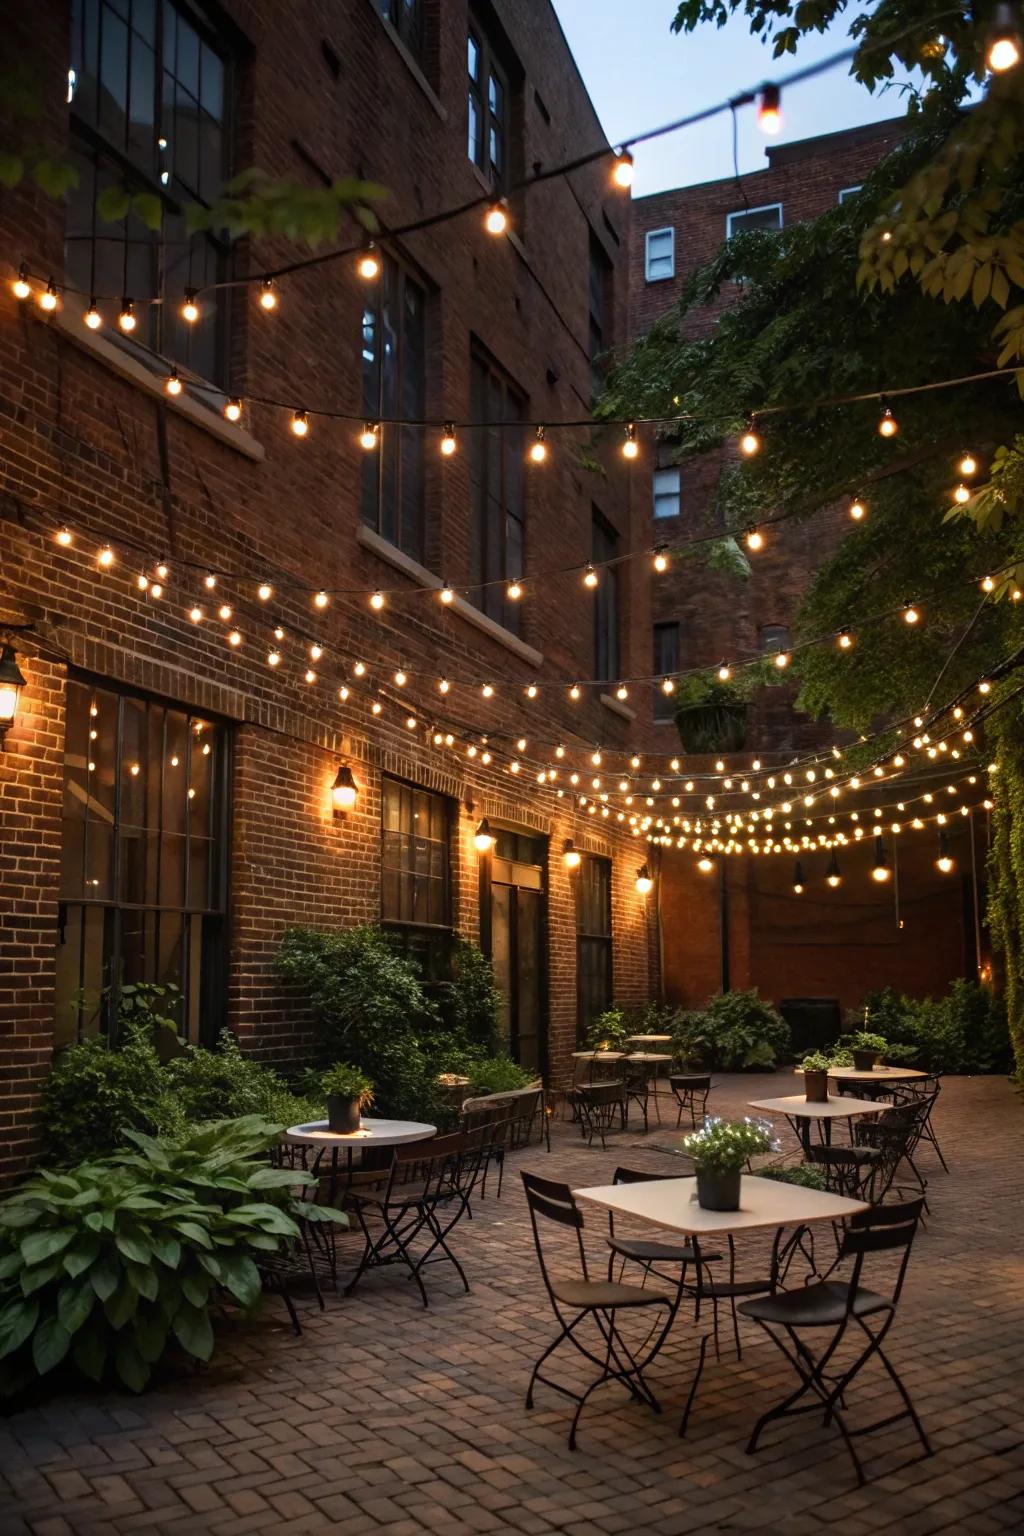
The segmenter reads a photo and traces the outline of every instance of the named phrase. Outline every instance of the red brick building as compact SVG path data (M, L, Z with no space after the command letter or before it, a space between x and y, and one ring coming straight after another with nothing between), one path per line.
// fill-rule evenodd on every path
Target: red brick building
M755 986L773 1000L818 999L851 1009L869 988L890 984L914 994L942 994L956 976L977 974L978 952L970 837L961 824L955 838L959 880L935 873L933 844L907 840L899 845L900 880L880 891L871 881L872 839L843 853L843 886L832 890L824 880L824 856L807 861L804 891L795 893L792 858L723 857L713 871L703 875L689 851L664 850L659 898L665 935L664 985L668 998L696 1006L718 988ZM869 171L900 140L902 120L896 119L766 149L767 168L749 174L670 190L634 200L630 250L630 329L638 337L677 302L685 279L731 235L748 228L780 228L820 215L857 189ZM651 607L653 673L673 673L785 648L798 604L812 574L848 524L845 507L807 523L784 523L768 531L748 579L678 564L653 580ZM663 445L653 476L649 531L651 546L720 532L713 494L728 450L678 462L670 445ZM756 757L779 766L831 743L833 733L791 710L793 689L763 689L752 708L747 752L730 758L727 767L740 771ZM672 698L656 694L650 749L660 757L680 751ZM728 283L717 301L686 321L695 336L707 330L740 290ZM984 867L985 827L975 827L975 864Z
M630 206L602 161L513 196L508 236L486 234L480 209L398 239L392 230L603 144L601 129L547 0L351 0L343 5L201 0L48 0L8 20L7 46L41 66L44 130L54 157L74 156L79 186L60 202L28 182L0 200L0 606L0 636L10 639L26 681L0 760L2 950L0 1012L0 1163L13 1175L32 1153L34 1100L55 1047L106 1026L111 988L131 979L170 979L183 989L182 1032L207 1041L227 1022L250 1049L287 1065L303 1031L274 971L283 928L381 920L421 941L457 932L485 942L506 990L509 1047L527 1064L564 1076L580 1019L611 1000L644 1001L652 988L649 908L634 882L645 847L601 800L574 813L570 774L581 784L597 745L624 759L633 748L634 711L614 694L615 679L647 672L650 628L645 561L603 566L596 594L581 579L586 562L616 560L647 541L647 506L631 516L630 467L610 441L604 477L580 468L572 446L588 434L549 431L546 463L529 460L530 425L587 417L594 353L626 338ZM230 284L303 255L288 241L187 237L183 207L210 201L226 176L250 166L315 187L352 172L385 185L380 276L363 282L353 254L278 278L268 311L255 284ZM161 237L134 212L102 222L120 184L161 202ZM336 811L331 788L346 767L359 788L353 809ZM384 422L369 452L357 441L363 419ZM439 451L445 421L461 423L453 456ZM498 841L481 856L473 835L484 817ZM199 289L194 325L179 315L188 288ZM569 838L585 857L575 873L563 861ZM223 406L237 397L242 419L225 421ZM30 294L12 291L23 262ZM118 331L130 299L136 328ZM175 364L185 388L166 391Z

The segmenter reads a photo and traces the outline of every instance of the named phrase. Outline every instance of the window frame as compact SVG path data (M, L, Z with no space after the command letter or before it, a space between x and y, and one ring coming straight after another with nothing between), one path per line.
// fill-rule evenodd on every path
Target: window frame
M583 852L577 875L575 898L575 915L577 994L577 1040L582 1039L591 1020L611 1006L614 998L614 943L613 860L605 855ZM585 885L592 872L601 870L605 884L601 894L605 910L604 931L590 932L582 926L585 903ZM592 974L590 966L584 966L584 955L591 949L603 957L602 1000L589 1018L584 1015L585 996L584 977Z
M681 636L681 626L679 620L657 620L652 625L652 671L656 679L665 676L676 676L679 670L679 659ZM674 719L678 706L672 695L667 695L656 681L653 691L653 719L659 723L670 722ZM659 633L673 631L675 638L675 659L673 665L667 668L661 665L662 656L658 648L657 639Z
M790 627L783 623L771 622L760 624L758 637L761 654L765 656L775 655L789 650L792 645Z
M837 203L841 205L854 196L863 190L863 183L838 189L837 197Z
M470 9L467 26L467 64L466 79L467 101L466 147L468 157L493 190L499 193L507 183L509 174L510 120L510 88L508 72L497 57L495 48L480 17ZM491 108L490 89L492 78L497 81L501 91L501 109L497 113ZM470 145L469 132L470 123L469 106L471 102L475 105L478 131L474 143ZM475 47L477 58L477 77L470 74L468 60L468 44L470 40ZM495 132L500 149L500 165L495 166L491 153L491 138L492 128Z
M454 822L452 797L395 774L383 774L381 781L380 845L380 919L382 927L410 934L451 934L454 927L454 909L452 839ZM387 830L385 823L387 794L389 789L396 789L407 796L424 795L439 803L443 819L444 838L428 838L424 840L441 847L443 868L440 879L443 897L444 921L437 923L418 921L414 918L390 915L386 909L385 855ZM397 870L400 876L409 875L415 888L417 878L434 879L431 875L417 876L415 868L408 869L399 864ZM413 838L416 834L398 833L400 837Z
M203 138L200 130L207 119L217 126L221 165L211 174L211 196L216 196L230 176L234 129L235 72L230 41L184 0L168 0L155 6L152 44L134 27L131 0L127 1L127 20L106 0L75 0L69 26L69 142L73 158L82 162L81 192L88 188L86 229L79 235L73 225L75 197L72 193L65 225L65 272L71 285L91 293L108 286L97 280L97 246L114 243L123 247L119 292L138 303L138 331L134 338L120 331L111 317L104 335L151 371L159 371L163 358L172 357L222 389L229 383L231 310L230 289L221 288L205 301L199 323L190 325L179 318L177 302L189 286L204 288L212 280L221 283L232 275L231 243L208 231L186 238L183 256L176 254L181 243L168 234L168 220L182 220L186 202L210 206L202 188ZM126 33L124 51L124 137L119 145L100 124L103 71L103 25L109 11ZM147 99L152 110L153 153L148 167L130 154L130 105L136 44L152 53L152 87ZM144 193L157 197L165 214L160 230L149 231L131 210L121 221L100 222L95 208L101 185L111 172L133 194ZM197 106L195 162L197 186L176 171L173 140L167 149L175 108L165 103L168 80ZM178 25L184 24L197 39L197 98L180 77L176 51ZM215 116L204 103L201 67L204 49L220 63L220 116ZM86 80L93 83L97 100L92 122L74 104ZM166 58L165 4L175 16L175 57L169 67ZM97 72L91 77L85 68L84 51L91 43ZM80 249L87 254L88 271L75 259ZM170 156L167 168L160 168L160 154L166 149ZM133 251L138 263L129 276L128 263ZM143 288L139 289L140 269L148 267ZM89 37L91 15L96 37ZM201 344L208 355L196 357Z
M417 415L422 418L426 407L429 291L409 266L390 251L380 251L381 271L363 300L360 345L361 396L366 420L379 421L385 417L404 416L403 404L410 381L405 374L405 360L409 347L409 332L406 322L406 294L410 285L418 291L420 314L420 378L416 381ZM421 564L426 562L427 523L426 458L424 435L420 428L384 423L379 427L376 451L363 454L360 469L360 521L397 550ZM394 383L395 409L385 409L384 341L387 333L397 338ZM374 399L370 399L366 343L366 318L372 307L376 384ZM419 480L419 494L410 530L405 529L404 485L410 475ZM391 282L395 283L390 333L384 331L385 306ZM389 510L394 537L387 531ZM388 496L393 496L393 506L387 507Z
M681 500L682 484L681 467L677 465L656 465L652 473L652 517L659 521L681 516ZM669 496L674 497L675 510L670 512L659 512L658 507L659 497L658 476L674 475L675 487L674 492L661 492L660 496L662 500Z
M758 213L762 213L777 209L779 214L779 223L774 227L774 231L781 230L784 226L784 210L782 201L750 208L734 210L726 214L726 240L732 239L736 233L752 232L741 230L734 230L732 222L736 219L742 219ZM755 232L774 232L769 226L760 226Z
M672 280L675 276L675 226L663 226L658 228L645 231L645 245L644 262L645 282L650 283ZM668 236L670 245L668 257L669 271L656 274L652 274L652 260L664 260L664 257L652 257L651 247L656 238Z
M526 576L527 498L524 449L528 402L526 394L484 348L472 344L470 351L471 416L480 426L471 434L470 455L471 561L474 584L480 584L470 599L480 611L518 637L521 632L521 604L506 598L504 584ZM491 549L490 488L491 469L490 434L493 429L500 444L500 480L501 538L497 552ZM503 410L499 421L491 423L489 410L493 385L499 386ZM514 543L509 537L512 524L516 528L521 555L517 568L509 555ZM517 403L519 416L510 416L507 408L510 401ZM492 564L491 556L496 552L499 558ZM512 505L518 490L518 507Z
M618 532L596 506L591 507L591 543L592 559L599 577L597 588L593 595L593 677L596 682L609 683L618 680L621 655L621 605L617 565L605 563L620 559L622 541Z
M118 680L71 669L67 686L114 699L116 716L113 759L115 771L109 847L110 895L87 895L88 827L94 819L102 823L106 818L85 816L81 862L82 892L74 892L67 888L65 862L69 848L68 821L64 808L68 792L69 742L65 739L61 823L61 852L58 897L59 950L63 945L71 908L82 913L77 992L84 992L88 912L103 912L101 990L109 993L97 1010L100 1034L117 1037L117 988L132 984L123 974L125 957L125 913L156 918L156 956L159 960L161 917L178 913L182 926L181 1012L180 1031L195 1043L211 1045L227 1022L227 980L230 951L233 724L228 720L149 691L123 684ZM211 776L208 816L209 860L205 903L190 900L191 826L184 832L181 902L161 901L166 773L164 764L168 719L172 714L185 717L184 735L189 753L181 780L187 792L195 723L216 733L217 748ZM147 727L151 708L162 712L159 794L160 808L156 826L137 826L124 818L126 704L145 706ZM135 843L157 837L156 887L153 899L130 901L123 899L123 843L128 830L138 833ZM193 972L190 954L186 961L193 920L201 922L196 1030L191 1030ZM79 1006L74 1038L86 1038L84 1006ZM151 792L149 775L143 782L147 802Z
M426 11L425 0L412 0L409 5L400 0L375 0L378 12L391 28L399 41L419 67L423 68L426 51Z

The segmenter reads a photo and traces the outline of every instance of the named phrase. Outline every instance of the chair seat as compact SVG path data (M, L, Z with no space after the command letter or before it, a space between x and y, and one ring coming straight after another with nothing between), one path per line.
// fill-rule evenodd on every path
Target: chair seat
M601 1281L565 1280L552 1285L557 1300L568 1306L584 1308L603 1308L637 1306L656 1304L672 1305L669 1298L661 1293L640 1286Z
M686 1264L695 1264L696 1256L691 1246L638 1239L622 1238L609 1238L609 1245L613 1252L621 1256L641 1262L662 1262ZM710 1262L721 1258L720 1253L701 1253L701 1262Z
M769 1278L731 1281L722 1281L709 1277L693 1287L693 1293L703 1298L734 1298L744 1296L758 1296L770 1290L772 1283ZM705 1257L702 1252L701 1258L703 1263Z
M826 1147L813 1149L812 1163L832 1164L836 1166L869 1164L881 1160L881 1150L873 1147L853 1146L855 1147Z
M795 1327L834 1326L841 1323L847 1312L849 1287L841 1282L828 1281L796 1290L784 1292L743 1303L738 1309L744 1315L763 1322ZM861 1288L855 1293L851 1310L854 1316L861 1317L882 1311L892 1311L892 1301L869 1290Z

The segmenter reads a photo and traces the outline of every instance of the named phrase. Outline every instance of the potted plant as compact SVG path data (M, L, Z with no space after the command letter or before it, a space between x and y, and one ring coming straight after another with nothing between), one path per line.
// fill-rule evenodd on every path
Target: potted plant
M677 707L675 720L681 743L687 752L698 754L741 751L746 743L749 694L745 679L723 682L711 673L700 673L681 679L676 689Z
M373 1102L373 1085L367 1076L356 1066L346 1063L338 1063L324 1072L321 1078L321 1088L326 1097L329 1129L336 1134L352 1134L359 1130L361 1111Z
M707 1120L703 1128L685 1136L682 1149L693 1159L695 1167L697 1199L702 1208L719 1211L739 1210L742 1170L752 1155L774 1149L771 1127L747 1118L742 1121L729 1122L714 1118Z
M803 1075L806 1102L821 1103L828 1101L828 1075L833 1064L828 1056L821 1052L816 1052L806 1055L801 1064Z
M880 1055L887 1050L888 1042L884 1037L878 1034L862 1030L854 1033L848 1043L852 1053L854 1068L859 1071L867 1071L873 1069Z
M596 1051L620 1050L629 1034L628 1022L622 1010L617 1008L611 1008L596 1016L588 1025L585 1035L585 1045Z

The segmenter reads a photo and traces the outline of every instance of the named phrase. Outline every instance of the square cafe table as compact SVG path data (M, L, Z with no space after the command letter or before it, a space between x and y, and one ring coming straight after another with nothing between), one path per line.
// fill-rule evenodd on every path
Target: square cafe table
M878 1101L831 1095L826 1101L808 1101L803 1093L758 1101L749 1101L748 1107L772 1114L783 1114L800 1140L806 1156L810 1152L812 1123L817 1122L825 1145L831 1145L831 1121L838 1119L852 1119L868 1115L877 1115L880 1111Z
M866 1202L751 1175L742 1176L739 1211L708 1211L697 1202L695 1177L668 1178L633 1184L578 1188L573 1190L575 1199L601 1207L617 1216L637 1218L661 1229L697 1238L723 1236L743 1231L807 1225L819 1221L837 1222L869 1208Z

